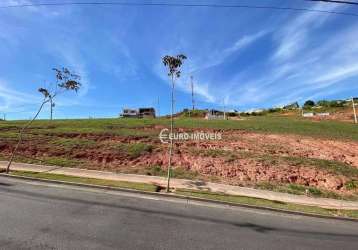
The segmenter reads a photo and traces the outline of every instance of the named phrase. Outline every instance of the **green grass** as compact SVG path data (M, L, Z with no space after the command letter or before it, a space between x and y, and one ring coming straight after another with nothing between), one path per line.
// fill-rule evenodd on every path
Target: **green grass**
M43 179L70 182L88 184L95 185L115 187L122 188L138 190L144 191L155 192L157 191L158 187L152 184L140 183L121 181L104 180L100 179L90 178L78 177L66 175L41 172L21 171L11 171L12 175L29 177Z
M348 182L345 184L345 185L348 190L358 190L358 181L356 180L352 180Z
M198 172L188 170L182 167L175 167L171 169L171 178L187 179L191 180L196 179L199 177L199 173L196 173ZM166 177L167 175L167 170L163 169L159 166L150 166L152 167L147 167L139 172L140 173L137 172L136 174L140 174L152 176L157 176Z
M131 144L125 144L125 148L127 151L127 152L131 158L136 158L146 153L148 153L152 152L153 148L153 146L148 144L142 143L135 143Z
M327 216L353 218L358 219L358 210L348 210L326 209L312 206L308 206L282 202L249 197L241 196L228 195L221 193L217 193L205 191L199 191L183 189L177 189L174 194L190 197L194 197L225 202L270 208L291 211ZM159 191L158 187L152 184L105 180L92 178L77 177L66 175L41 172L19 171L11 171L12 175L44 179L87 184L122 188L138 190L142 191L155 192Z
M71 149L76 147L91 148L96 146L96 141L94 140L71 138L56 138L56 139L51 141L50 144L57 146L59 146L66 149Z
M327 190L319 189L315 187L311 187L297 184L285 184L266 182L255 183L254 188L273 191L276 192L280 192L298 195L307 195L311 197L320 198L327 198L345 200L350 200L357 201L358 199L358 195L344 195L334 192Z
M327 209L313 206L309 206L290 203L281 202L243 196L226 195L226 194L210 192L206 191L198 191L182 189L179 189L174 193L186 196L202 198L212 200L232 203L237 204L241 204L262 207L284 210L291 211L313 214L327 216L353 218L358 219L358 210L347 210Z
M257 160L269 165L273 166L278 165L281 163L286 163L290 165L297 166L304 166L308 167L309 166L326 171L333 174L337 175L341 175L345 176L349 178L358 178L358 169L354 167L344 163L336 161L331 160L327 160L312 158L297 157L289 156L277 156L267 154L261 155L256 157Z
M211 120L184 118L179 118L175 120L175 126L184 128L193 129L207 128L225 130L230 130L235 129L258 132L284 134L293 134L318 137L337 139L358 140L358 130L356 125L351 123L332 121L323 121L317 122L309 120L291 117L273 116L262 116L258 117L250 117L242 121L228 120ZM41 133L45 134L48 133L52 134L61 133L84 133L107 134L130 136L156 136L157 132L139 130L137 129L154 127L156 125L169 126L170 122L169 119L161 118L159 119L86 119L64 120L53 120L55 121L41 120L35 121L30 132ZM16 127L18 128L23 125L26 121L5 121L0 123L0 130L10 129L13 133Z
M265 116L261 117L251 117L241 121L237 121L231 120L227 121L223 120L211 120L209 121L196 119L193 123L193 119L181 119L175 122L180 127L197 128L228 129L237 129L256 132L283 134L294 134L308 136L327 138L338 139L358 140L358 130L356 124L332 121L323 121L317 122L289 117Z
M116 144L110 145L110 149L111 148L120 152L121 153L125 154L132 159L138 158L140 156L147 153L151 153L153 150L154 146L149 144L143 143L129 143L131 144L123 143L118 143Z
M199 149L199 150L195 148L196 149L191 149L191 153L194 155L200 155L205 157L220 158L224 158L226 162L232 162L238 159L243 157L248 158L246 157L251 156L251 154L244 154L247 152L239 151L231 151L219 149L206 149L208 150Z
M191 153L195 155L197 154L205 157L220 158L225 158L226 162L231 162L237 159L253 159L257 161L261 162L266 165L273 166L278 166L281 164L285 165L298 166L313 167L327 172L336 175L341 175L345 176L349 178L358 178L358 169L348 164L337 161L320 159L314 158L309 158L290 156L281 156L269 154L255 154L250 152L242 151L231 151L219 149L210 149L206 150L200 149L195 149L191 149Z
M172 169L171 173L171 177L181 179L187 179L191 180L196 179L199 177L199 173L185 169L181 167L176 167Z
M205 110L188 110L187 112L183 112L181 115L181 117L189 118L190 117L197 117L201 118L205 117L207 111Z
M14 161L17 162L46 165L52 166L67 167L78 167L83 164L83 161L78 160L74 159L70 159L62 157L39 157L35 159L36 158L30 158L22 156L16 155ZM9 156L7 156L0 154L0 160L4 160L7 161L9 160Z
M162 177L167 175L167 171L163 169L159 166L153 166L145 169L143 174L151 176L162 176Z
M151 132L138 130L138 128L148 127L154 124L150 119L76 119L70 119L68 120L55 120L51 121L47 120L36 120L29 129L25 130L27 134L45 135L68 134L106 134L111 135L134 136L152 136ZM17 130L23 126L27 121L5 121L0 123L0 130L11 131Z
M227 151L219 149L214 149L200 150L194 149L193 152L195 154L200 154L201 156L208 157L217 158L225 156L229 154L229 151Z
M47 165L57 166L64 167L77 167L82 164L82 161L77 160L73 159L70 159L62 157L42 157L42 163L43 163Z

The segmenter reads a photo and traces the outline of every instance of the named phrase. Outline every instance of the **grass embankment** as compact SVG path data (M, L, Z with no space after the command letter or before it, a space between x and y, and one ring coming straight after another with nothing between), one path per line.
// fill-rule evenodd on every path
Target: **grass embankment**
M167 170L159 166L145 166L147 167L131 169L128 171L121 171L121 173L128 174L133 174L151 176L167 177ZM171 169L171 177L174 178L180 179L197 180L204 180L203 176L201 176L198 172L185 169L181 167L176 167Z
M271 116L264 116L260 117L250 117L240 121L230 120L210 120L187 118L180 118L176 119L176 127L192 129L204 129L206 128L224 130L229 130L236 129L257 132L261 132L281 134L292 134L337 139L358 140L358 130L355 124L333 121L323 121L317 122L293 117ZM35 121L32 128L28 130L30 134L39 135L67 133L71 134L80 133L80 134L89 133L113 135L132 136L157 137L157 132L153 130L144 130L144 128L149 128L156 125L169 126L169 119L162 118L158 119L96 119L56 120L52 121L44 120ZM1 137L16 138L16 130L23 125L26 121L0 121Z
M282 156L266 154L259 154L243 151L236 151L236 152L219 149L199 150L194 149L192 153L208 157L225 159L226 162L233 162L238 159L253 159L266 165L280 167L280 165L296 166L301 167L308 167L314 169L323 170L334 175L344 176L350 179L344 186L349 190L358 190L358 170L357 168L341 162L330 160L289 156ZM260 182L262 183L257 183L252 187L256 188L273 191L301 195L308 195L315 197L351 200L358 200L358 191L351 195L343 195L335 192L307 186L295 184L287 184L267 182Z
M76 150L82 152L96 150L97 156L103 152L113 152L113 154L123 156L123 159L136 159L157 149L156 141L160 128L169 125L169 119L162 118L158 119L93 119L59 120L50 121L46 120L35 121L32 127L26 131L25 141L29 141L39 149L39 153L29 153L25 157L19 152L14 161L21 162L67 167L82 167L92 164L96 167L101 167L101 162L92 161L85 157L76 157L70 153ZM356 124L332 121L323 121L319 122L292 117L285 117L273 116L248 117L241 121L229 120L209 120L186 118L178 118L175 122L176 127L199 130L208 128L222 130L241 130L264 133L289 134L294 134L322 138L327 138L341 140L358 140L358 130ZM240 151L206 150L200 153L207 157L224 157L228 163L233 162L239 158L251 159L272 166L278 166L282 165L311 167L324 170L337 175L342 175L353 179L345 185L357 190L358 169L342 162L290 156L282 156L271 154L252 154ZM15 144L19 129L26 121L0 121L0 144ZM298 185L266 184L259 183L256 187L276 191L298 194L306 193L307 187ZM144 166L137 168L122 168L121 172L149 175L165 176L166 172L159 166ZM343 197L333 192L308 187L309 194L316 197L324 197L344 199L352 199L352 197ZM178 168L173 170L173 178L197 179L202 177L197 173ZM126 138L136 137L143 140L131 143L112 141L102 142L101 138L111 138L111 136L118 136ZM206 176L206 180L215 181L220 181L220 177L214 176L210 177ZM9 156L0 154L0 159L7 160ZM47 154L49 149L53 155ZM98 135L94 140L93 134Z
M261 182L254 185L254 188L273 191L298 195L306 195L311 197L320 198L326 198L344 200L354 201L358 201L358 194L344 195L332 191L320 189L316 187L313 187L295 184L270 183L268 182ZM346 184L354 187L351 189L356 189L358 184L356 181L352 181Z
M268 208L312 214L319 215L337 217L353 218L358 219L358 210L349 210L327 209L318 207L301 205L263 199L241 196L228 195L220 193L216 193L204 191L198 191L182 189L175 190L175 194L183 196L201 198L209 200L225 202L235 204L240 204L252 206ZM156 186L151 184L141 183L136 183L120 181L103 180L99 179L78 177L58 174L23 171L11 171L12 175L36 178L41 179L60 181L95 185L131 189L150 192L156 192L161 189Z
M46 156L39 157L33 158L35 157L29 157L20 155L16 155L14 159L15 162L32 164L36 164L52 166L65 167L81 167L84 163L83 161L79 160L62 157L53 157L55 156L49 157L44 157ZM4 155L0 154L0 160L3 161L7 161L9 160L9 156Z
M294 156L284 156L269 154L256 153L244 151L231 151L219 149L209 149L205 150L201 149L193 149L191 154L198 154L202 156L216 158L223 158L226 162L230 162L234 161L238 159L255 159L256 161L264 163L266 165L274 166L278 166L282 164L294 166L307 166L323 170L336 175L342 175L348 177L358 178L358 169L348 164L342 162L331 160L327 160L315 158L300 157Z
M358 210L349 210L327 209L313 206L309 206L283 202L249 197L241 196L226 195L226 194L201 191L186 190L182 189L183 190L176 190L176 194L192 197L207 199L217 201L227 202L237 204L241 204L245 205L261 207L291 211L325 216L340 217L353 218L358 219Z
M142 191L155 192L158 190L158 186L152 184L121 181L117 181L98 179L72 176L59 174L55 174L42 172L20 171L11 171L12 175L28 177L35 178L50 180L69 182L94 185L105 186L120 188L139 190Z

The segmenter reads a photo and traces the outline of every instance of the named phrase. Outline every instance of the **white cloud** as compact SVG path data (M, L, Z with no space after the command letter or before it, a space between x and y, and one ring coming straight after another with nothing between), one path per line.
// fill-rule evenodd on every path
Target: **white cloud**
M68 12L70 8L53 8L45 6L31 6L31 4L36 3L36 2L29 0L1 0L0 8L2 6L11 6L15 8L8 8L7 10L13 10L12 14L17 16L20 17L26 17L23 15L28 14L41 15L41 16L50 18L52 17L56 17ZM16 8L14 7L19 5L23 7Z
M242 36L230 46L226 48L222 49L218 49L211 51L202 57L195 59L191 59L192 63L190 72L199 72L209 68L217 66L223 63L231 56L238 53L243 49L248 47L261 38L271 32L268 30L261 30L255 33L247 34Z
M206 83L199 83L195 81L194 82L194 90L196 95L201 95L199 96L203 97L206 102L214 103L216 100L214 96L210 93L209 85ZM191 93L191 86L188 82L181 80L180 79L177 83L177 86L182 90L188 93Z
M291 21L287 22L277 33L275 37L276 42L278 43L278 47L272 59L281 61L290 59L298 53L308 45L311 37L310 36L314 37L316 34L311 33L323 25L329 20L333 19L335 15L322 14L318 14L314 12L307 12L297 16L296 18ZM342 4L334 4L318 3L314 5L313 4L312 9L322 10L329 11L333 11L344 8Z
M214 103L220 103L224 100L229 103L229 98L226 94L218 95L215 89L216 88L212 88L210 83L200 78L200 73L201 71L210 69L212 67L218 66L223 63L231 56L236 53L239 53L241 50L250 46L255 42L270 32L269 30L262 30L255 33L244 35L242 36L229 47L211 52L201 57L199 56L196 58L191 58L186 62L184 64L182 72L184 72L182 78L187 79L193 74L196 75L195 87L195 91L205 102ZM177 85L181 90L191 94L191 89L188 83L181 80L179 80ZM162 78L166 74L159 68L163 66L159 63L154 70L161 79L166 80ZM170 53L161 53L164 54L172 54ZM212 92L216 92L215 94Z
M295 101L299 101L310 95L319 95L317 92L331 94L332 90L327 90L328 86L339 84L339 82L357 76L357 67L356 60L358 53L358 27L354 19L345 30L333 30L328 25L338 20L337 16L322 13L304 12L293 17L288 15L287 19L270 26L270 30L261 30L243 35L230 46L223 49L214 49L207 53L196 54L194 59L190 58L189 72L193 71L198 83L198 90L202 86L203 91L200 95L207 101L219 104L225 99L228 105L250 106L260 106L284 104ZM267 43L267 53L272 55L265 58L253 58L244 69L239 70L232 77L232 73L224 76L217 77L216 69L221 74L220 68L224 62L230 63L230 56L239 54L242 50L251 46L257 41L264 38ZM310 8L331 11L343 10L344 5L336 4L316 3ZM186 82L181 88L190 94L190 86ZM335 87L338 93L342 88ZM321 32L325 28L324 37ZM203 76L203 72L208 73ZM221 78L226 80L217 80ZM234 67L233 63L230 67Z
M63 41L56 41L56 42L49 40L46 45L48 48L48 53L55 57L58 62L58 66L62 67L66 67L70 69L70 71L74 72L79 75L80 75L81 79L80 81L82 85L78 93L80 97L85 96L88 92L90 88L90 84L89 77L86 67L86 63L81 54L81 47L76 44L76 40L72 41L67 40L64 36Z
M354 63L356 64L349 64L342 66L335 67L331 70L326 72L325 74L321 75L316 78L312 80L312 83L326 83L326 85L328 85L327 83L331 84L338 81L341 81L348 78L358 75L358 63Z
M193 73L195 80L195 92L201 100L222 105L223 100L229 105L248 106L252 105L259 106L269 103L280 103L289 102L324 92L329 85L338 91L337 84L358 75L358 67L356 60L358 53L358 26L354 25L355 19L350 22L346 30L329 30L327 25L330 21L337 20L334 15L311 13L293 15L279 23L284 15L266 24L267 30L262 28L261 24L252 23L252 27L227 28L229 33L215 31L220 35L195 34L191 39L186 37L192 27L181 30L175 26L176 35L160 34L157 47L151 44L148 50L130 51L140 42L132 40L139 34L131 34L133 27L137 24L138 16L134 16L132 25L115 25L117 29L108 29L108 33L85 26L93 22L81 22L68 29L70 23L64 19L43 26L44 30L50 30L49 34L35 34L43 49L41 56L51 57L58 67L65 66L75 71L82 76L83 87L79 93L80 99L66 100L66 96L60 98L59 105L82 101L91 87L89 72L91 68L117 76L114 81L132 79L137 75L146 73L139 72L138 67L155 58L155 64L160 55L188 52L189 59L184 63L183 74L177 85L178 89L190 94L189 74ZM17 39L29 34L14 33L15 25L6 27L6 19L0 21L0 41L7 41L12 46L22 43L26 39ZM23 102L25 98L20 93L6 92L1 89L0 98L8 103ZM81 39L90 37L90 31L96 31L108 48L94 46L94 41L87 43ZM159 62L154 67L155 74L169 84L163 65ZM31 13L42 16L49 12L51 8L41 7L33 12L26 10L25 19ZM335 10L342 7L332 4L318 4L311 7L316 9ZM255 50L259 41L260 45L247 61L243 61L243 53L246 49ZM322 38L321 28L325 30L326 38ZM109 41L110 37L116 37L117 43ZM70 8L56 9L56 11L73 10ZM77 16L68 16L75 23ZM143 43L149 44L146 39L143 34ZM20 18L22 10L19 11L16 18ZM22 1L7 0L14 3ZM202 37L210 38L205 42ZM151 36L158 36L154 31ZM102 51L94 51L94 47ZM266 46L261 46L264 40ZM76 15L82 15L79 11Z
M0 101L1 99L0 107L0 111L7 111L5 112L17 110L22 107L23 107L28 104L35 104L39 102L40 98L40 97L32 95L12 89L9 85L5 80L0 79Z
M27 5L31 5L33 2L29 0L2 0L2 4L0 6L10 6ZM39 7L33 6L25 6L27 7L23 7L22 10L33 12L37 12L39 11Z
M262 30L258 32L253 34L245 35L236 41L233 46L230 47L224 50L224 53L226 53L230 54L244 48L248 46L262 37L268 33L269 33L269 30Z

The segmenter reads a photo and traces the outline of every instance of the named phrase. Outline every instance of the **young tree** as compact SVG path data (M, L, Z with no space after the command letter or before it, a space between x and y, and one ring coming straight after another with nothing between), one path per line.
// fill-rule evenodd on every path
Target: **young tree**
M55 102L54 101L57 95L61 94L63 91L70 90L74 90L77 92L81 84L77 85L77 87L73 85L75 81L76 82L79 83L80 77L79 75L72 73L66 68L59 69L55 68L52 69L55 71L56 77L56 84L55 82L54 87L49 90L48 89L49 94L48 99L49 97L50 109L50 120L54 119L53 118L53 110L55 106ZM66 87L65 83L69 85Z
M50 119L52 122L53 118L53 110L55 106L55 104L52 98L50 100Z
M58 69L54 68L56 80L56 86L54 90L49 90L45 88L39 88L38 90L43 96L42 102L33 118L23 126L19 133L18 141L11 154L11 156L7 166L6 173L9 173L11 165L16 154L17 150L23 139L23 135L26 129L30 127L33 122L38 116L42 110L45 104L49 103L53 104L54 98L60 94L66 91L73 91L77 92L81 86L80 80L80 76L72 73L66 68Z
M304 104L305 109L306 108L310 108L314 106L315 106L315 102L311 100L307 100Z
M182 66L183 62L187 58L184 54L180 54L175 56L171 56L167 55L162 58L162 61L164 65L168 70L168 76L170 77L172 85L171 92L171 119L170 132L171 136L173 134L174 124L174 116L173 118L174 110L174 97L175 81L179 78L181 74L180 67ZM173 148L173 138L174 137L170 136L169 158L167 177L167 192L171 191L170 190L170 182L172 162Z

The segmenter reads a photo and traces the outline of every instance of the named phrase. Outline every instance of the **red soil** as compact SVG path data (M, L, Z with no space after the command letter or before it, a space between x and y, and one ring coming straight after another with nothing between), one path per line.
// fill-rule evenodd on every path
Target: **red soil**
M221 182L239 185L245 185L251 183L266 182L293 183L324 188L332 191L347 192L344 185L350 178L337 174L331 173L326 170L307 165L295 164L284 161L279 161L274 164L260 160L255 156L266 155L278 158L287 156L291 157L312 158L337 161L353 167L358 168L358 143L353 141L342 141L323 139L318 139L293 135L286 135L264 134L239 131L225 131L223 135L223 140L206 142L189 141L177 143L174 158L173 165L197 172L205 177L218 177ZM147 168L153 166L161 166L164 170L168 164L168 155L167 144L161 144L159 140L146 137L126 137L107 135L83 134L64 134L55 136L71 138L91 139L97 142L96 147L65 149L51 145L46 141L24 141L19 150L20 155L34 158L49 157L61 157L71 159L77 159L85 162L82 167L94 169L102 169L120 171L129 171ZM138 157L132 158L122 152L115 151L107 146L116 143L137 143L140 142L154 145L154 151L144 153ZM236 157L208 155L206 156L197 152L204 152L209 149L222 150ZM9 155L12 148L11 143L0 141L0 154ZM151 128L159 133L160 127Z

